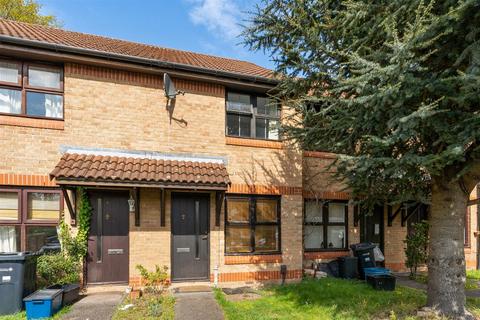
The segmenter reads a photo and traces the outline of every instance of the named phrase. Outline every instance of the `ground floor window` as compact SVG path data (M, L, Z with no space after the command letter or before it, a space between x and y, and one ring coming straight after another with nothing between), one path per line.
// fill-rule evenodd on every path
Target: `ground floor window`
M57 227L63 206L63 199L60 191L55 189L12 188L0 188L0 252L39 251L47 244L58 243L57 232Z
M347 228L348 204L346 201L314 200L305 200L304 229L304 248L309 251L335 249L347 249Z
M227 196L226 201L225 226L225 252L228 254L251 254L274 253L280 252L280 197L250 196Z

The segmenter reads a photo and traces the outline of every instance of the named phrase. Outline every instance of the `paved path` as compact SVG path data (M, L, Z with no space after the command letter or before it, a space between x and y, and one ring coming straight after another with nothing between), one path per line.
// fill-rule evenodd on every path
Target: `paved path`
M63 320L110 320L116 308L123 298L124 292L115 291L117 292L105 292L91 293L85 296L82 296L82 299L73 304L70 311L61 318Z
M175 307L175 320L223 320L224 316L222 311L214 297L213 292L207 292L175 293L176 300Z
M416 289L426 291L427 289L427 285L410 279L407 275L399 274L395 274L397 283L399 285ZM480 289L476 289L474 290L465 290L465 293L467 297L469 297L480 298Z

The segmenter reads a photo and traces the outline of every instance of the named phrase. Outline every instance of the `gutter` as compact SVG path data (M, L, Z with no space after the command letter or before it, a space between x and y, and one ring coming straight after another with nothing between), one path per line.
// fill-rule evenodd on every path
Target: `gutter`
M8 43L18 45L46 49L61 53L61 52L72 53L97 57L109 60L115 60L124 61L132 63L156 67L171 69L177 69L195 73L199 73L241 80L245 80L256 83L264 83L274 85L278 84L278 81L270 78L246 75L237 73L210 69L202 67L197 67L180 63L175 63L163 61L120 54L116 54L98 50L81 48L66 45L43 42L37 40L23 39L4 35L0 35L0 42Z

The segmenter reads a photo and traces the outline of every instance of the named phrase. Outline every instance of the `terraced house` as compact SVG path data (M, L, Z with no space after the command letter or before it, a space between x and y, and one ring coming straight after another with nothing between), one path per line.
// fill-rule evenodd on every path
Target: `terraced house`
M348 254L348 245L362 241L377 242L384 252L386 266L396 270L404 269L403 241L412 221L422 219L425 214L419 207L399 208L379 207L373 216L364 216L349 203L350 195L324 171L334 155L314 151L304 152L294 145L282 141L277 128L289 110L269 102L267 92L277 84L271 71L248 62L164 48L29 24L0 20L0 251L39 250L56 235L56 226L61 218L75 227L76 186L84 186L93 207L85 283L138 283L137 263L152 269L155 264L168 266L172 281L203 280L221 282L301 279L303 267L314 261L323 261ZM468 266L476 269L476 204L468 212L470 223L465 238ZM179 91L167 98L164 88L165 73Z

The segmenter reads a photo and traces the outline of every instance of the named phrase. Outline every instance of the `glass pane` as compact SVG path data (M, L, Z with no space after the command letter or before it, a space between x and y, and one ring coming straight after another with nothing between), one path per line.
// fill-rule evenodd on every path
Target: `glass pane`
M336 223L344 223L345 221L345 206L347 206L343 203L329 203L328 208L328 218L329 222Z
M240 136L245 137L250 137L251 135L251 122L252 118L248 116L240 116Z
M267 119L257 118L255 122L256 128L256 137L260 139L266 139L267 137L267 129L266 131L267 123Z
M61 72L58 70L55 71L51 69L33 66L30 66L28 72L28 77L29 85L33 86L50 88L61 89Z
M327 238L328 248L344 248L345 246L344 241L345 243L345 226L328 226L327 229Z
M227 199L227 221L230 222L249 222L249 200L247 199Z
M305 226L304 233L304 245L305 249L318 249L323 248L323 226Z
M276 222L277 220L277 200L270 200L260 199L256 201L256 221L259 222Z
M240 131L239 122L239 115L235 114L227 114L227 134L233 136L239 136L240 134L239 129Z
M34 252L41 250L48 251L57 248L59 249L59 245L57 233L57 230L55 226L42 226L38 227L29 226L27 229L27 241L26 250Z
M29 115L50 117L53 118L63 118L63 97L59 95L55 95L42 93L32 92L27 92L27 114Z
M251 232L249 226L227 226L226 229L225 243L226 247L226 252L231 253L250 252L252 251L251 244Z
M21 112L21 91L8 89L0 88L0 112L5 113L16 114L20 114Z
M273 140L278 140L279 138L279 122L276 120L268 120L268 127L267 138Z
M274 117L278 117L280 113L277 105L274 100L271 99L266 97L257 97L257 114L266 115Z
M255 226L255 252L265 252L278 251L278 230L277 226Z
M305 204L305 222L316 223L321 223L323 222L322 211L323 213L322 206L322 202L318 201L306 201Z
M229 92L227 95L227 110L229 111L233 111L246 112L251 113L252 111L252 107L250 99L250 95L245 94L233 93Z
M18 192L0 192L0 220L19 220L18 196Z
M18 83L19 81L19 65L16 63L12 62L0 61L0 81L5 82Z
M56 193L29 192L27 198L27 218L30 220L58 220L60 212L60 194Z
M0 253L6 253L17 252L21 251L20 244L20 226L0 226Z

